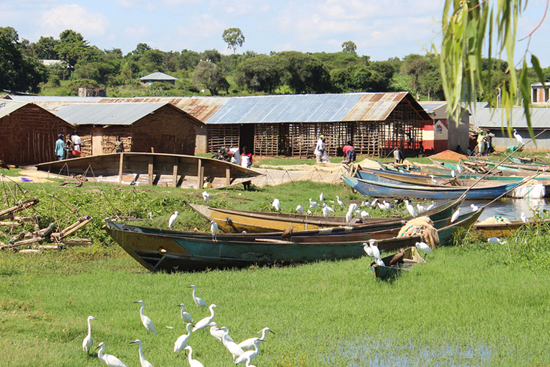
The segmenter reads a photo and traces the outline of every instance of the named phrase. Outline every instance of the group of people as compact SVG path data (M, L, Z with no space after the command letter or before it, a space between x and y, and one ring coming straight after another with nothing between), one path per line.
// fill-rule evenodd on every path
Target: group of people
M81 151L82 141L76 130L72 134L68 133L66 141L63 134L58 134L58 138L55 144L54 152L58 160L67 159L77 157L81 155Z
M213 158L230 162L234 164L241 165L242 167L249 168L252 166L253 162L252 153L248 150L247 146L244 146L241 153L238 147L230 147L232 148L221 147L218 151L218 153L213 156Z
M330 159L327 152L325 142L325 135L320 135L316 145L314 153L316 157L316 163L330 163ZM346 164L351 163L356 161L356 152L353 146L351 141L348 141L346 145L344 145L342 149L345 157L342 163Z

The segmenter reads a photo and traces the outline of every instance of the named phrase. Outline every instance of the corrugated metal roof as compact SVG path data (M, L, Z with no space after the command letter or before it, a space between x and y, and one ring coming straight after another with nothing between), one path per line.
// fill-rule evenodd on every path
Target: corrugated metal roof
M56 112L56 115L70 123L76 125L130 125L149 114L168 104L166 103L137 103L103 104L85 104L72 104L65 107Z
M436 109L447 105L447 101L421 101L423 102L418 102L427 113L434 113Z
M0 118L2 118L10 114L28 104L29 103L23 102L6 100L2 100L0 103Z
M504 114L506 110L501 108L495 109L494 111L488 108L483 108L475 110L470 118L470 123L482 128L500 128L507 125L506 118ZM550 109L544 108L533 108L531 114L532 128L550 128ZM527 128L527 122L525 118L523 108L512 108L511 120L514 127L519 128Z
M177 78L161 72L156 72L140 78L140 80L177 80Z

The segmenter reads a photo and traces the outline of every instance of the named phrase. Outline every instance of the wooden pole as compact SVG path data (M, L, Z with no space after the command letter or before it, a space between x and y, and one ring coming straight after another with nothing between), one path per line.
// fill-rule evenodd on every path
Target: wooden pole
M123 163L124 157L124 153L120 153L119 168L119 185L122 181Z
M201 189L203 186L204 174L204 170L202 166L202 159L199 158L198 161L198 166L197 179L198 177L197 184L197 189Z
M176 157L174 162L173 171L172 186L175 187L177 186L178 168L178 161L179 161L178 157Z
M148 169L148 185L153 185L153 181L154 163L154 156L150 155L152 156L149 156Z

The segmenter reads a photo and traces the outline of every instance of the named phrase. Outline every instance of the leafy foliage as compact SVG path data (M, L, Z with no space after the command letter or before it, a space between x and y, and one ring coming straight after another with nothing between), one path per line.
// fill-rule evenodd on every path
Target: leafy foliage
M222 35L223 40L228 44L228 48L232 48L235 53L237 47L242 47L243 44L245 40L245 37L242 32L239 28L231 28L224 30L224 31Z

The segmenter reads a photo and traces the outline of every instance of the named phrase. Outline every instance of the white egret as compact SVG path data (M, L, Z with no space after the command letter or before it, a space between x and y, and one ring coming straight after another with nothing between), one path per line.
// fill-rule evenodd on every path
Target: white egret
M98 354L98 359L105 363L107 366L112 367L126 367L126 365L116 357L112 355L108 354L103 354L104 349L105 351L105 346L103 342L102 342L98 345L97 349L99 349Z
M148 332L151 332L156 335L157 333L156 329L153 323L150 318L145 315L144 314L144 301L140 300L133 303L139 303L141 304L140 313L141 322Z
M222 341L223 336L227 333L221 328L218 328L217 323L215 322L211 322L210 324L209 322L210 329L210 333L212 336L220 341Z
M423 251L424 252L424 256L426 256L427 253L433 253L431 249L427 243L423 242L416 242L416 248Z
M329 218L330 212L331 212L330 207L326 206L322 208L322 210L324 218L327 219Z
M276 198L275 198L272 204L272 205L275 209L276 211L280 211L280 200Z
M472 210L472 212L474 212L480 209L479 208L479 207L472 203L470 206L471 206Z
M213 308L218 307L220 307L214 304L210 304L209 308L211 315L202 319L196 323L194 329L193 327L192 332L195 332L199 330L204 330L211 323L214 318L214 312Z
M243 349L237 345L234 341L230 341L228 338L228 334L226 334L222 337L222 341L227 350L232 354L233 360L234 360L240 356L244 353Z
M153 367L153 365L144 358L142 344L140 340L138 339L134 340L136 341L130 342L130 344L135 343L139 345L139 358L141 367Z
M354 214L354 212L353 211L349 211L346 213L345 220L346 218L346 223L350 223L353 218Z
M193 291L192 296L194 301L198 308L199 307L207 307L207 305L205 301L201 298L197 296L196 295L196 286L194 285L192 285L188 288L193 288Z
M203 200L207 203L208 203L210 198L210 194L206 191L205 190L202 194Z
M460 208L456 208L458 209L452 214L451 219L451 223L453 223L457 220L460 215Z
M490 237L492 238L488 238L488 242L490 242L496 244L505 244L508 242L504 241L501 241L500 238L496 237Z
M456 176L456 174L454 170L451 170L451 174L454 179Z
M430 175L431 179L434 184L438 185L438 181L436 179L434 175Z
M354 211L358 209L358 207L356 203L351 203L349 206L348 211Z
M187 323L186 330L187 330L187 334L183 334L180 336L178 338L174 344L174 352L179 354L176 355L179 356L180 351L186 347L188 343L191 333L191 327L194 326L190 323Z
M218 224L213 220L211 222L211 229L212 237L213 241L217 241L216 236L217 233L219 228Z
M337 200L337 202L340 206L344 207L342 206L345 206L344 202L341 200L340 200L339 196L336 196Z
M529 219L526 216L524 212L521 212L520 217L521 219L524 223L528 223Z
M362 201L361 205L359 206L366 206L370 207L371 206L370 202L366 201Z
M325 203L323 203L323 208L327 208L329 211L330 212L335 212L335 210L331 207L329 206Z
M185 312L186 308L185 304L182 303L177 306L181 307L181 317L184 322L188 322L191 323L193 322L192 319L191 315L187 312Z
M275 334L270 328L266 327L259 331L259 333L262 333L262 336L259 338L256 337L247 339L244 341L238 344L238 346L242 348L245 351L249 350L254 349L254 343L258 340L258 344L264 341L265 341L266 333L269 332Z
M424 212L426 210L424 206L419 203L417 203L417 207L418 213Z
M374 205L379 201L377 200L379 199L375 198L370 205L372 206L376 206Z
M363 220L365 220L370 214L366 211L361 211L360 215Z
M93 346L94 340L91 334L91 326L90 321L93 320L97 320L96 318L92 316L88 316L87 320L88 328L88 333L86 337L84 339L82 343L83 350L87 353L91 350L92 346Z
M524 141L522 137L519 133L518 134L516 129L514 129L514 131L513 135L516 140L520 146L524 145Z
M319 200L321 203L324 202L324 195L321 191L320 197L319 195Z
M434 208L436 204L433 200L432 202L427 208L426 206L426 211L428 211Z
M381 203L379 201L378 206L381 210L386 210L386 211L391 209L391 205L388 201L387 203L385 200Z
M248 360L249 362L253 360L259 353L258 345L261 341L258 337L253 343L253 350L249 350L242 353L239 357L235 359L235 364L243 363L244 362Z
M189 351L188 358L188 360L190 367L204 367L204 365L199 361L195 359L192 359L192 347L190 346L186 346L185 349Z
M174 211L170 217L169 220L169 226L170 230L174 226L179 213L178 211Z
M298 212L300 214L304 214L304 210L302 206L303 205L298 204L296 208L296 212Z
M460 164L460 161L459 161L456 167L459 174L463 173L462 172L462 168Z
M365 252L366 252L369 257L374 258L374 254L372 250L372 249L368 243L363 243L363 247ZM371 239L370 241L372 241Z
M313 199L309 198L310 206L308 207L312 208L316 207L320 207L320 205L316 202L311 200Z
M149 218L149 220L153 221L151 220L153 220L152 213L153 212L148 212Z
M411 204L410 204L409 200L405 200L406 208L407 209L409 213L413 218L417 216L417 213L413 205Z

